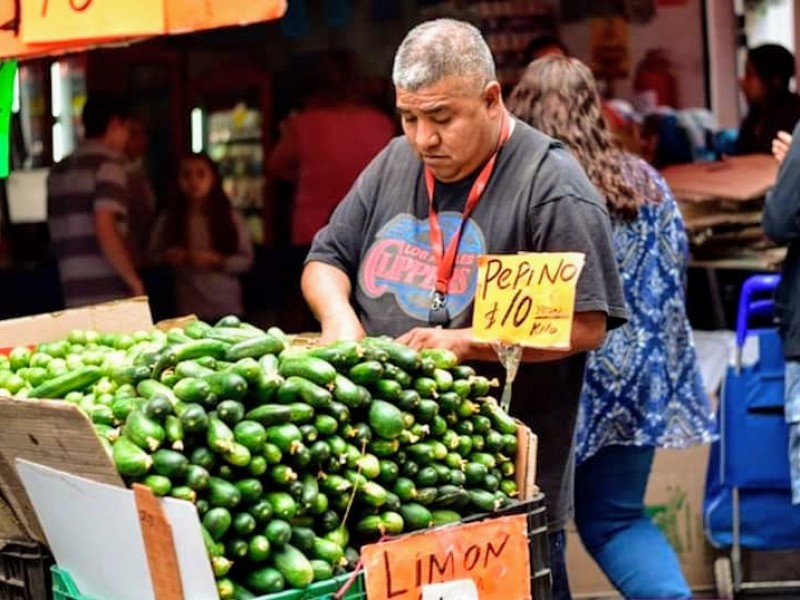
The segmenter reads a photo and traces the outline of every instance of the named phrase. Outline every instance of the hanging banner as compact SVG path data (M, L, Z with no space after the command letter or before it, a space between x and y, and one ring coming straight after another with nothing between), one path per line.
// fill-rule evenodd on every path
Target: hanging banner
M0 58L24 58L53 55L85 50L100 45L129 43L135 39L148 36L187 32L267 21L279 18L286 12L287 0L142 0L134 3L126 0L20 0L20 15L16 13L14 2L0 1L0 26L5 25L0 31ZM18 15L17 28L13 27Z
M138 0L134 2L119 0L20 0L21 14L21 32L23 41L27 43L40 43L76 40L89 40L101 37L122 37L156 35L165 32L165 15L164 0Z
M0 64L0 178L7 178L10 168L10 125L11 115L14 98L14 89L15 77L17 70L17 61L7 61Z
M253 23L274 20L282 17L287 12L287 0L164 0L166 25L166 33L177 33L237 25L245 25Z
M543 349L569 349L577 283L585 261L585 255L581 253L522 253L514 255L483 255L478 257L478 283L474 301L473 324L473 336L478 341L499 342Z

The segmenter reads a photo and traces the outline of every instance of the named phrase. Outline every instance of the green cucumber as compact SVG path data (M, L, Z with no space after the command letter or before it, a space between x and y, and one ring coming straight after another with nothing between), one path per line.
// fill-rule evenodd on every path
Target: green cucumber
M235 373L222 371L224 372L215 372L206 376L203 378L210 386L213 393L218 397L237 401L241 401L247 392L248 386L247 382L239 375Z
M265 535L256 535L250 538L248 549L248 558L251 563L258 564L265 562L270 557L271 546L269 541Z
M310 563L312 567L314 576L313 579L316 582L326 581L334 577L334 569L328 562L318 559L311 559Z
M439 509L431 511L434 526L439 526L452 524L460 522L463 517L458 512L447 509Z
M285 403L290 403L299 400L301 400L316 409L326 408L330 406L333 396L328 390L312 381L301 376L289 375L281 385L277 392L277 396L280 402Z
M224 360L233 361L237 361L244 358L252 358L256 359L268 354L279 354L284 348L284 343L279 339L269 334L265 334L260 336L249 338L238 342L228 347Z
M164 441L166 434L162 425L146 416L140 409L136 409L129 414L123 428L123 435L140 447L152 452L158 449Z
M210 534L211 538L218 542L228 531L231 528L233 520L230 512L227 508L221 507L213 507L207 511L203 517L202 522L203 528Z
M235 424L233 431L235 440L247 448L253 453L260 453L263 449L267 436L265 427L261 423L254 420L243 420Z
M344 548L340 545L326 538L316 537L313 543L312 553L313 558L323 560L332 565L337 566L342 566L344 559Z
M88 389L102 377L102 372L100 368L96 366L86 366L77 370L68 372L47 381L32 389L28 396L32 398L62 398L72 391L83 391Z
M175 373L183 378L194 378L199 379L214 373L214 369L201 364L199 360L180 361L175 367Z
M268 502L269 501L272 506L274 514L278 519L290 520L296 516L298 509L296 501L287 492L269 492L264 496Z
M273 567L265 567L250 571L245 580L245 585L250 589L259 594L272 594L280 592L285 589L285 579L279 570Z
M404 370L410 373L417 371L420 367L420 355L416 350L387 338L381 338L369 337L361 340L361 344L368 347L370 346L378 348L384 351L388 354L388 362L393 363Z
M137 391L141 397L148 399L156 395L164 396L171 401L173 405L177 404L178 399L171 388L154 379L147 379L138 383L136 387Z
M153 463L151 456L141 448L125 437L120 437L113 443L113 459L118 472L125 477L140 477L146 475L150 469Z
M279 371L283 377L299 376L321 386L325 387L333 384L336 376L336 369L329 363L322 359L311 356L305 356L301 357L292 357L281 361Z
M364 400L362 389L347 377L341 374L337 373L334 382L333 396L337 401L342 403L351 408L356 409L362 407Z
M424 506L418 503L411 503L403 504L400 510L408 531L413 531L428 528L432 526L434 522L432 513Z
M272 545L276 547L281 547L290 542L293 531L292 526L288 521L281 519L274 519L265 527L265 535Z
M204 379L193 377L185 377L177 382L172 389L176 397L181 401L185 403L197 403L206 406L211 406L217 398L211 390L211 386Z
M446 349L424 349L419 352L421 358L428 358L432 360L437 368L447 370L455 368L459 363L458 356L450 350Z
M140 482L151 490L155 496L162 497L168 495L172 488L172 483L169 477L156 474L147 474Z
M201 433L207 430L209 421L208 416L204 408L200 404L191 403L181 406L179 418L183 427L185 433Z
M188 487L196 491L203 491L208 488L210 476L208 470L201 466L196 464L188 464L185 471L185 481Z
M230 426L234 426L245 418L246 410L244 406L240 401L229 399L219 403L216 408L216 414L218 418Z
M242 501L241 493L235 485L221 478L213 476L209 478L208 498L212 505L230 509L236 508Z
M341 340L328 345L312 349L308 351L308 355L325 360L338 369L347 369L358 363L362 354L362 350L357 342L346 340Z
M235 438L233 432L228 425L215 415L209 417L207 433L207 439L208 447L216 452L223 453L230 451L235 443Z
M377 381L382 378L384 371L384 367L382 363L378 361L365 361L350 368L348 372L348 378L356 384L363 386L369 386L373 384Z
M370 406L368 418L370 426L375 433L382 438L390 440L397 438L405 428L405 425L402 412L394 405L381 400L374 400Z
M206 333L211 329L211 325L201 320L196 320L187 324L184 328L184 332L187 337L194 339L200 339L205 337Z
M152 469L156 474L172 478L182 478L185 474L190 461L181 453L173 450L165 449L160 449L152 454L153 464Z
M286 581L291 587L299 589L305 589L313 582L314 574L313 568L306 556L291 544L287 544L275 553L273 558L275 567L280 571Z
M256 478L248 478L237 481L234 485L241 495L242 502L246 504L254 504L260 499L264 491L264 487L260 480Z

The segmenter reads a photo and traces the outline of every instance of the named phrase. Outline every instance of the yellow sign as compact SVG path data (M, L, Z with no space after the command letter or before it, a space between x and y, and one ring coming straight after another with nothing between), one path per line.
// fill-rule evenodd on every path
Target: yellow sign
M585 255L581 253L524 253L515 255L483 255L478 258L478 283L474 302L473 325L473 335L477 341L495 341L542 349L569 349L577 282L585 261Z
M23 41L27 43L52 42L161 34L165 29L164 0L138 0L134 1L114 0L21 0L21 29Z

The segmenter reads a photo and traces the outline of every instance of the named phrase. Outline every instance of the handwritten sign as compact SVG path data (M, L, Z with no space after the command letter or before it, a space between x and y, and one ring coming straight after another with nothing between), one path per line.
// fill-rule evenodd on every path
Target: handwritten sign
M17 61L0 62L0 178L7 178L10 168L10 123L14 94L14 87L15 77L17 70Z
M89 40L99 38L125 37L160 34L165 31L164 0L138 0L134 2L121 0L21 0L21 31L23 42L30 43L55 42L73 40Z
M416 600L431 598L446 600L478 597L482 600L530 600L530 565L526 518L524 514L421 532L376 544L365 546L362 550L367 597L391 600ZM440 596L431 596L430 586L437 583L454 582L467 579L470 584L452 584L452 588L433 588L433 592L441 592ZM451 593L471 584L476 591L475 596L463 595L455 596Z
M478 257L478 282L474 305L473 322L473 334L476 340L502 342L537 348L569 349L577 282L586 257L580 253L525 253L515 255L485 255Z

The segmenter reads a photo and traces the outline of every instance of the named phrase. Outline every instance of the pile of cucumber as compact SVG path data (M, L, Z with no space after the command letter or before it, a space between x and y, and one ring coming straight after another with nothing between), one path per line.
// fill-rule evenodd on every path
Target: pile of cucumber
M65 399L87 412L125 482L146 484L156 495L177 497L195 503L221 598L244 598L308 586L346 571L357 563L359 545L391 535L459 521L469 514L490 512L512 503L517 491L513 462L517 452L517 426L490 395L493 384L446 350L415 351L383 337L298 350L279 328L262 329L228 316L213 326L196 320L181 328L137 332L132 335L74 331L64 340L15 350L0 359L0 394Z

